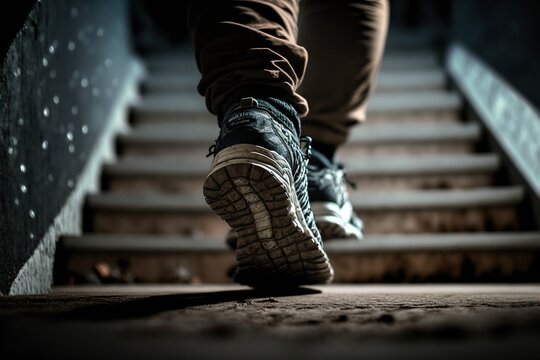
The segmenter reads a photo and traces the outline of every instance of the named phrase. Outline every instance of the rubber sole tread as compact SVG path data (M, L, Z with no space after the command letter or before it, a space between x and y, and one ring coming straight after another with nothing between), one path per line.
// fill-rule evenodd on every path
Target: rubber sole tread
M289 192L294 191L269 168L248 162L239 162L220 167L210 173L204 184L204 195L207 203L222 219L226 221L237 234L237 247L236 252L237 268L233 278L237 282L254 287L286 287L330 282L333 276L333 271L326 254L318 244L309 230L303 228L291 209L294 196Z

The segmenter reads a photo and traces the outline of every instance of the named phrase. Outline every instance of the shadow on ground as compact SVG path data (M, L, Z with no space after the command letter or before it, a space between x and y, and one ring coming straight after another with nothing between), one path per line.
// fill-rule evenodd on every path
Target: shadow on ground
M499 288L469 287L447 289L435 287L391 287L372 290L368 287L357 286L338 288L302 288L272 291L222 287L215 291L192 288L176 289L180 293L162 294L142 291L134 295L97 295L91 291L86 294L58 294L37 296L0 297L0 347L9 358L34 358L44 355L54 359L69 358L85 359L114 358L147 359L151 358L228 359L258 359L295 358L320 359L359 358L428 358L447 359L483 357L496 358L517 358L535 354L540 330L540 290L536 287L503 287Z
M74 320L78 319L85 320L108 320L131 319L150 316L168 311L185 309L191 307L217 304L231 302L239 302L261 298L275 298L293 296L300 296L320 294L320 290L301 287L288 289L271 289L265 290L253 289L207 292L142 296L115 296L108 295L92 296L84 295L44 296L34 296L0 297L0 318L19 316L53 317L59 320Z

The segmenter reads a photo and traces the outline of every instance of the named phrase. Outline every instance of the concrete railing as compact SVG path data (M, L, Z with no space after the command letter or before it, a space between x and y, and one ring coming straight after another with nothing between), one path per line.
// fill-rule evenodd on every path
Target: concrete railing
M447 56L447 68L454 81L469 104L518 171L536 197L536 207L540 198L540 115L533 105L529 102L510 85L481 60L475 56L464 47L458 44L453 44L449 49Z

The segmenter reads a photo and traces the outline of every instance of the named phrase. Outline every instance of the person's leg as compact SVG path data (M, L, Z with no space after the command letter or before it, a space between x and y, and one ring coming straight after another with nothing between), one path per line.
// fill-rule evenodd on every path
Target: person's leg
M314 146L331 158L336 148L345 142L352 127L365 120L368 97L374 87L383 53L388 24L389 8L387 0L301 0L300 7L298 43L306 48L309 54L308 69L298 92L308 100L310 112L302 121L302 134L312 137Z
M234 278L241 283L254 286L284 286L328 282L333 276L333 270L322 247L322 242L311 210L307 189L307 160L309 156L309 141L301 141L299 115L307 112L307 102L295 92L304 72L307 54L305 50L296 44L296 23L298 7L294 0L270 1L211 1L193 0L190 12L190 26L193 36L198 66L202 73L198 91L205 96L208 109L219 117L220 134L212 151L214 158L203 188L206 201L214 211L230 225L236 236L237 269Z
M297 94L297 87L304 74L307 60L307 51L296 43L297 31L298 2L294 0L266 1L249 0L245 1L223 0L192 0L188 12L188 24L193 41L197 64L202 75L198 88L199 93L205 97L207 106L211 113L219 115L221 108L230 96L239 92L248 93L252 96L275 96L293 105L300 116L305 115L308 109L306 100Z
M305 46L309 53L308 67L302 84L298 92L309 101L310 112L302 121L303 134L313 138L313 154L309 164L308 183L312 210L323 240L346 238L362 239L363 235L363 224L355 214L348 194L344 169L334 162L334 155L338 147L345 142L352 127L365 120L368 97L373 89L381 60L386 36L388 19L388 5L386 0L363 1L341 0L303 0L301 4L299 26L299 44Z

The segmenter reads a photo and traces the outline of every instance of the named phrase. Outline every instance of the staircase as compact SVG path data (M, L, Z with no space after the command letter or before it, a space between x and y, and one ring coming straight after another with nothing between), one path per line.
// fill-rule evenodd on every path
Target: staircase
M448 77L435 50L409 47L405 49L389 49L382 66L378 87L370 103L367 123L355 129L349 142L339 154L357 188L350 189L353 205L365 224L366 239L360 242L331 240L325 246L336 272L335 282L409 282L440 281L466 282L507 281L538 281L539 271L540 235L527 210L525 189L510 182L500 155L489 147L482 125L464 115L464 102L459 93L450 89ZM102 192L87 196L84 214L84 234L80 236L64 236L61 240L56 262L57 284L126 282L221 283L231 282L228 275L235 263L234 253L225 246L224 239L228 226L209 210L202 196L202 183L212 160L204 156L218 133L216 121L205 109L203 99L194 91L199 77L191 53L184 52L150 56L144 60L149 74L140 84L141 99L130 111L131 130L117 137L118 161L103 166Z

